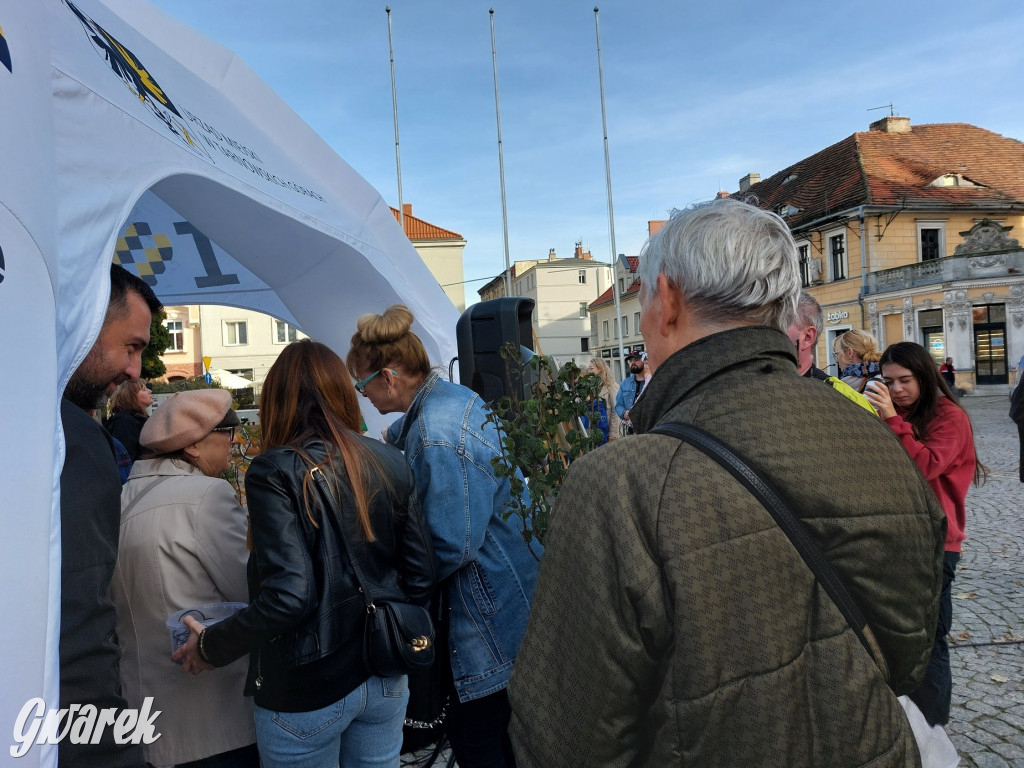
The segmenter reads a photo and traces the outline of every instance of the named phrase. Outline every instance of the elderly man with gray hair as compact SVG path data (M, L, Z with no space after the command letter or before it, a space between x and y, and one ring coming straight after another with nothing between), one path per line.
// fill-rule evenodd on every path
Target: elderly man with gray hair
M912 690L924 674L937 615L942 568L942 509L905 452L876 418L859 408L836 408L834 392L798 374L794 344L784 335L795 317L800 284L795 246L785 223L773 214L729 198L675 214L645 248L640 261L641 329L654 376L631 412L638 437L610 444L574 462L552 513L533 609L508 690L513 709L511 730L519 768L585 766L918 766L921 758L897 695ZM669 422L693 425L729 448L790 507L797 527L818 547L868 623L858 634L765 505L720 463L692 444L659 431Z

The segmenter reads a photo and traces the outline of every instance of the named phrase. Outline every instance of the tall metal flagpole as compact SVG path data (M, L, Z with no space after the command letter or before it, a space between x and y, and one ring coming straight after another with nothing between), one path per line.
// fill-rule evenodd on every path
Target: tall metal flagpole
M492 57L496 110L499 166L503 223L505 270L505 294L508 298L511 294L511 281L509 247L507 209L503 154L498 75L494 18L494 11L492 7L489 11L492 49Z
M601 107L607 194L611 257L610 261L613 266L613 294L616 313L618 346L620 354L619 359L623 369L623 379L626 371L625 364L625 355L622 339L622 318L616 265L618 261L615 235L609 146L606 113L605 95L599 21L599 8L594 6L601 103Z
M393 109L397 177L398 199L399 218L403 233L405 232L401 166L400 157L400 148L396 89L395 78L395 66L392 33L392 27L390 7L385 7L388 21L388 31Z

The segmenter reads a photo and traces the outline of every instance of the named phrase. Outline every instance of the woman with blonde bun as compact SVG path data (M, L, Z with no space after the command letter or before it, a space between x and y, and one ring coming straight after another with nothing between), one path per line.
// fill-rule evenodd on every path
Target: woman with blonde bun
M394 305L379 315L365 315L359 318L346 363L358 390L381 413L404 413L385 433L386 441L402 450L414 473L417 491L438 559L440 580L446 580L449 609L449 652L454 680L446 729L458 766L469 768L516 765L507 731L511 713L506 688L526 625L537 578L540 545L527 545L514 522L506 519L511 496L509 480L496 477L491 461L501 453L499 435L481 398L469 388L443 380L431 366L422 342L412 330L413 314L403 305Z
M881 353L873 336L865 330L852 329L835 338L833 350L839 368L841 380L862 394L869 378L881 375L880 363Z

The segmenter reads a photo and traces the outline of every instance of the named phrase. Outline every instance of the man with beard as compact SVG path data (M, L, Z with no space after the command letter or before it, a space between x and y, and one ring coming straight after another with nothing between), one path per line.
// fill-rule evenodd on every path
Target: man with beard
M61 546L60 707L92 705L99 710L124 708L118 668L121 653L116 640L116 611L107 593L117 557L120 517L121 483L110 435L89 414L102 396L124 381L139 378L142 352L149 343L151 318L162 306L147 284L118 265L110 266L110 297L106 315L97 340L68 383L60 406L66 452L61 477ZM145 765L140 745L114 743L114 728L107 726L99 743L75 744L67 737L58 746L58 766L108 768Z
M625 357L631 375L626 377L620 385L616 397L615 410L620 419L625 426L627 435L633 433L633 428L629 421L629 412L644 387L645 379L645 362L640 352L632 352Z

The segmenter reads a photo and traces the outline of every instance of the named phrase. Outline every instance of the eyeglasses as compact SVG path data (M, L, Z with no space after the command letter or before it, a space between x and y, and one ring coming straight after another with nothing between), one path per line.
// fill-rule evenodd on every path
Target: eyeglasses
M216 428L210 431L214 432L225 433L229 436L229 441L233 440L235 436L236 427L232 426L226 427Z
M397 376L397 371L389 369L381 369L361 380L355 382L354 387L358 393L365 394L365 389L369 382L385 370L389 370L390 374Z

